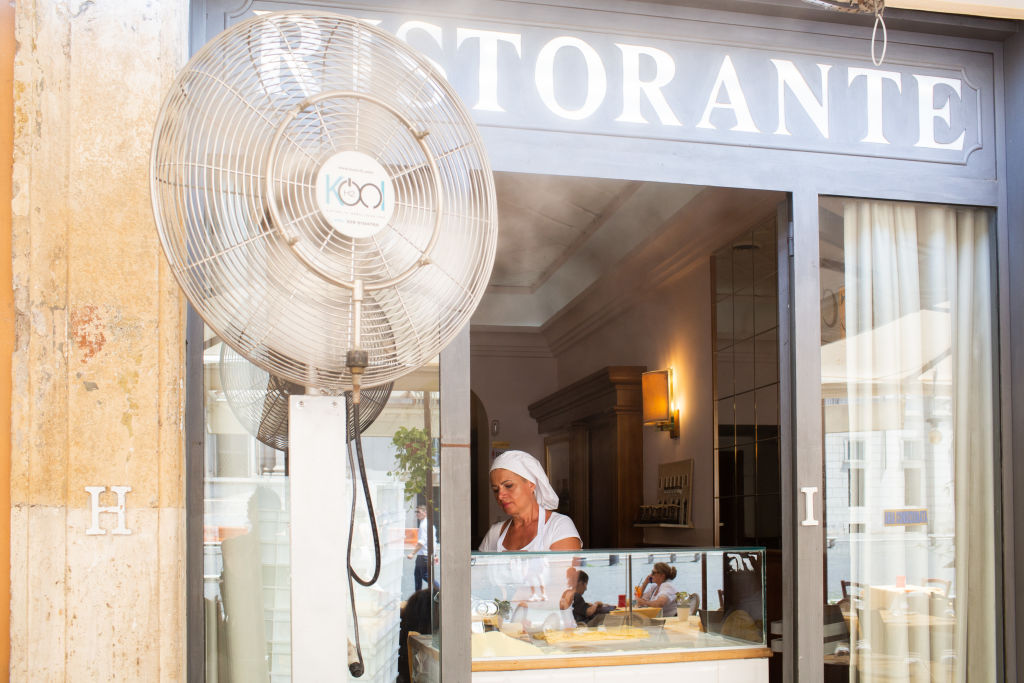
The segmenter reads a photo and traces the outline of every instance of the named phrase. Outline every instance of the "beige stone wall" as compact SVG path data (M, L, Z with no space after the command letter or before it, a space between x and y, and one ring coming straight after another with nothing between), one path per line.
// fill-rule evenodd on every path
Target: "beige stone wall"
M183 394L184 304L160 251L150 207L148 169L153 124L165 90L186 59L188 3L184 0L30 0L16 3L15 109L12 240L16 327L12 377L11 554L11 680L152 681L184 678L184 563ZM126 499L128 535L87 535L91 504L85 486L131 486ZM112 530L118 517L103 513L100 526ZM100 503L114 504L112 492Z

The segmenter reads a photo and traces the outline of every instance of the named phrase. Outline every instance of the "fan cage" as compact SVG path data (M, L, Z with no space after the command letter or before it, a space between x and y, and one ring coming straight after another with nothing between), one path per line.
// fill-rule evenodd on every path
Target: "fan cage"
M282 12L258 16L230 28L198 51L175 80L158 116L151 159L151 191L158 232L174 276L206 324L237 351L270 374L297 384L340 394L353 386L345 355L355 344L353 289L339 284L360 281L366 289L358 335L359 346L370 355L362 386L383 385L430 361L464 326L480 301L492 268L497 241L496 206L492 174L477 129L450 86L425 59L386 32L352 18L312 12ZM331 156L351 150L385 169L393 191L393 215L370 236L352 236L331 223L317 204L317 175ZM279 142L272 150L274 134L281 127Z
M289 400L292 395L305 395L306 388L276 377L250 362L226 344L222 343L219 361L220 388L234 416L246 431L263 444L280 451L288 451ZM359 422L359 434L365 432L381 414L391 395L393 384L388 384L361 390ZM355 435L354 413L351 409L351 393L345 392L347 410L346 435L350 441Z

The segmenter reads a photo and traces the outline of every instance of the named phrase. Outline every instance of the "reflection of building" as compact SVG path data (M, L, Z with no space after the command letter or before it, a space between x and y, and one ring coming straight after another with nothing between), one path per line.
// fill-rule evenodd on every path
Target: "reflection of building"
M927 555L906 568L905 576L930 577L953 580L954 506L949 498L953 485L951 449L912 438L907 439L897 430L867 433L826 434L825 447L826 489L826 541L830 549L828 595L835 602L842 596L840 579L848 573L851 546L860 543L885 543L889 538L904 545L909 542L929 549ZM887 523L882 510L920 509L927 511L927 523L908 525ZM876 566L867 569L867 580L891 573L891 558L882 553L874 558Z
M606 250L578 241L563 261L591 280L536 276L500 284L541 294L535 317L512 324L504 307L514 292L495 287L472 332L473 358L495 381L473 389L490 419L500 418L500 440L540 452L544 445L524 406L599 367L620 363L674 368L680 381L681 439L644 432L643 502L654 492L658 463L694 457L695 529L645 531L646 542L712 545L717 530L714 396L711 315L714 299L707 256L747 228L736 212L767 215L779 204L791 206L794 270L793 305L777 325L791 345L779 344L779 491L764 490L746 456L733 481L779 499L779 533L744 533L764 519L757 501L734 489L745 538L777 538L795 562L784 571L789 587L836 599L857 547L896 538L928 546L928 565L901 568L908 583L949 576L956 517L944 504L954 409L943 368L898 409L879 399L878 411L904 424L860 431L829 422L851 409L846 396L832 394L820 343L839 340L842 278L829 266L844 249L820 234L839 214L817 215L821 197L848 196L987 207L993 214L997 397L982 413L998 423L995 512L1002 601L1017 602L1020 566L1011 560L1020 502L1012 496L1020 434L1019 290L1020 156L1021 39L1015 22L886 10L895 40L882 68L870 64L870 22L864 17L824 13L803 4L733 2L708 10L700 3L630 3L578 9L562 3L478 3L466 17L454 6L403 24L408 5L353 4L350 9L374 13L443 66L482 124L507 197L531 176L593 186L574 235L604 236ZM11 679L153 680L185 677L189 665L203 668L202 621L191 620L203 591L203 441L209 449L209 478L282 478L283 460L246 440L213 403L207 403L213 430L194 409L202 354L183 359L185 307L162 265L150 213L145 169L154 114L176 67L226 21L283 3L114 3L107 0L72 9L55 2L20 3L5 15L7 65L17 64L13 120L12 297L4 337L11 351ZM84 535L91 513L85 486L127 486L127 535ZM785 656L819 664L820 601L793 599ZM562 34L581 40L551 53L574 73L567 90L537 90L538 52ZM245 493L211 481L210 514L243 527ZM584 69L583 43L596 51L605 77L605 97L587 117ZM480 88L481 29L519 37L494 39L494 100ZM567 221L558 191L532 198L553 220L547 235L564 237ZM885 526L882 510L926 508L929 526ZM655 87L656 49L674 57L675 82ZM811 509L824 528L802 527L805 497L798 487L818 486ZM460 523L470 502L451 495L442 514ZM523 239L503 243L525 257L542 251L538 244ZM741 129L737 86L758 132ZM877 88L882 115L868 119L867 88ZM471 439L466 425L455 440L438 439L442 448L460 448ZM1017 642L1010 619L989 642ZM431 408L435 439L448 412L439 403ZM1009 678L1014 675L1014 647L998 649ZM637 80L625 81L625 56L636 58ZM609 223L609 197L628 210ZM821 311L824 288L837 296L833 307ZM968 133L959 152L940 147L956 143L959 129ZM815 115L828 82L830 107ZM424 411L411 396L408 420ZM204 346L201 332L191 337L190 351ZM581 307L555 316L573 300ZM453 611L445 628L461 623ZM101 505L115 504L108 488Z

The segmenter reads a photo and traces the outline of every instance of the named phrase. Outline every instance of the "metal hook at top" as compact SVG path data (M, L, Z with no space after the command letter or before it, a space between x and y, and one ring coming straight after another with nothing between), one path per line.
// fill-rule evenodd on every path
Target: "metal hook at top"
M871 39L871 56L873 64L877 67L881 66L884 61L887 48L887 31L883 16L884 8L884 0L880 0L875 6L874 14L875 18ZM882 49L880 57L876 58L876 37L879 25L882 27Z

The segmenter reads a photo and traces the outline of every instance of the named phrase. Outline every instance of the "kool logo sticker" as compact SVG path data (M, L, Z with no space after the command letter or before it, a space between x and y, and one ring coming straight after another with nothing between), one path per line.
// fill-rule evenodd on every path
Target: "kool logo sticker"
M395 201L392 181L386 170L372 156L356 151L343 151L333 155L321 166L316 179L317 202L322 215L334 229L350 237L361 238L374 235L388 224L394 211Z

